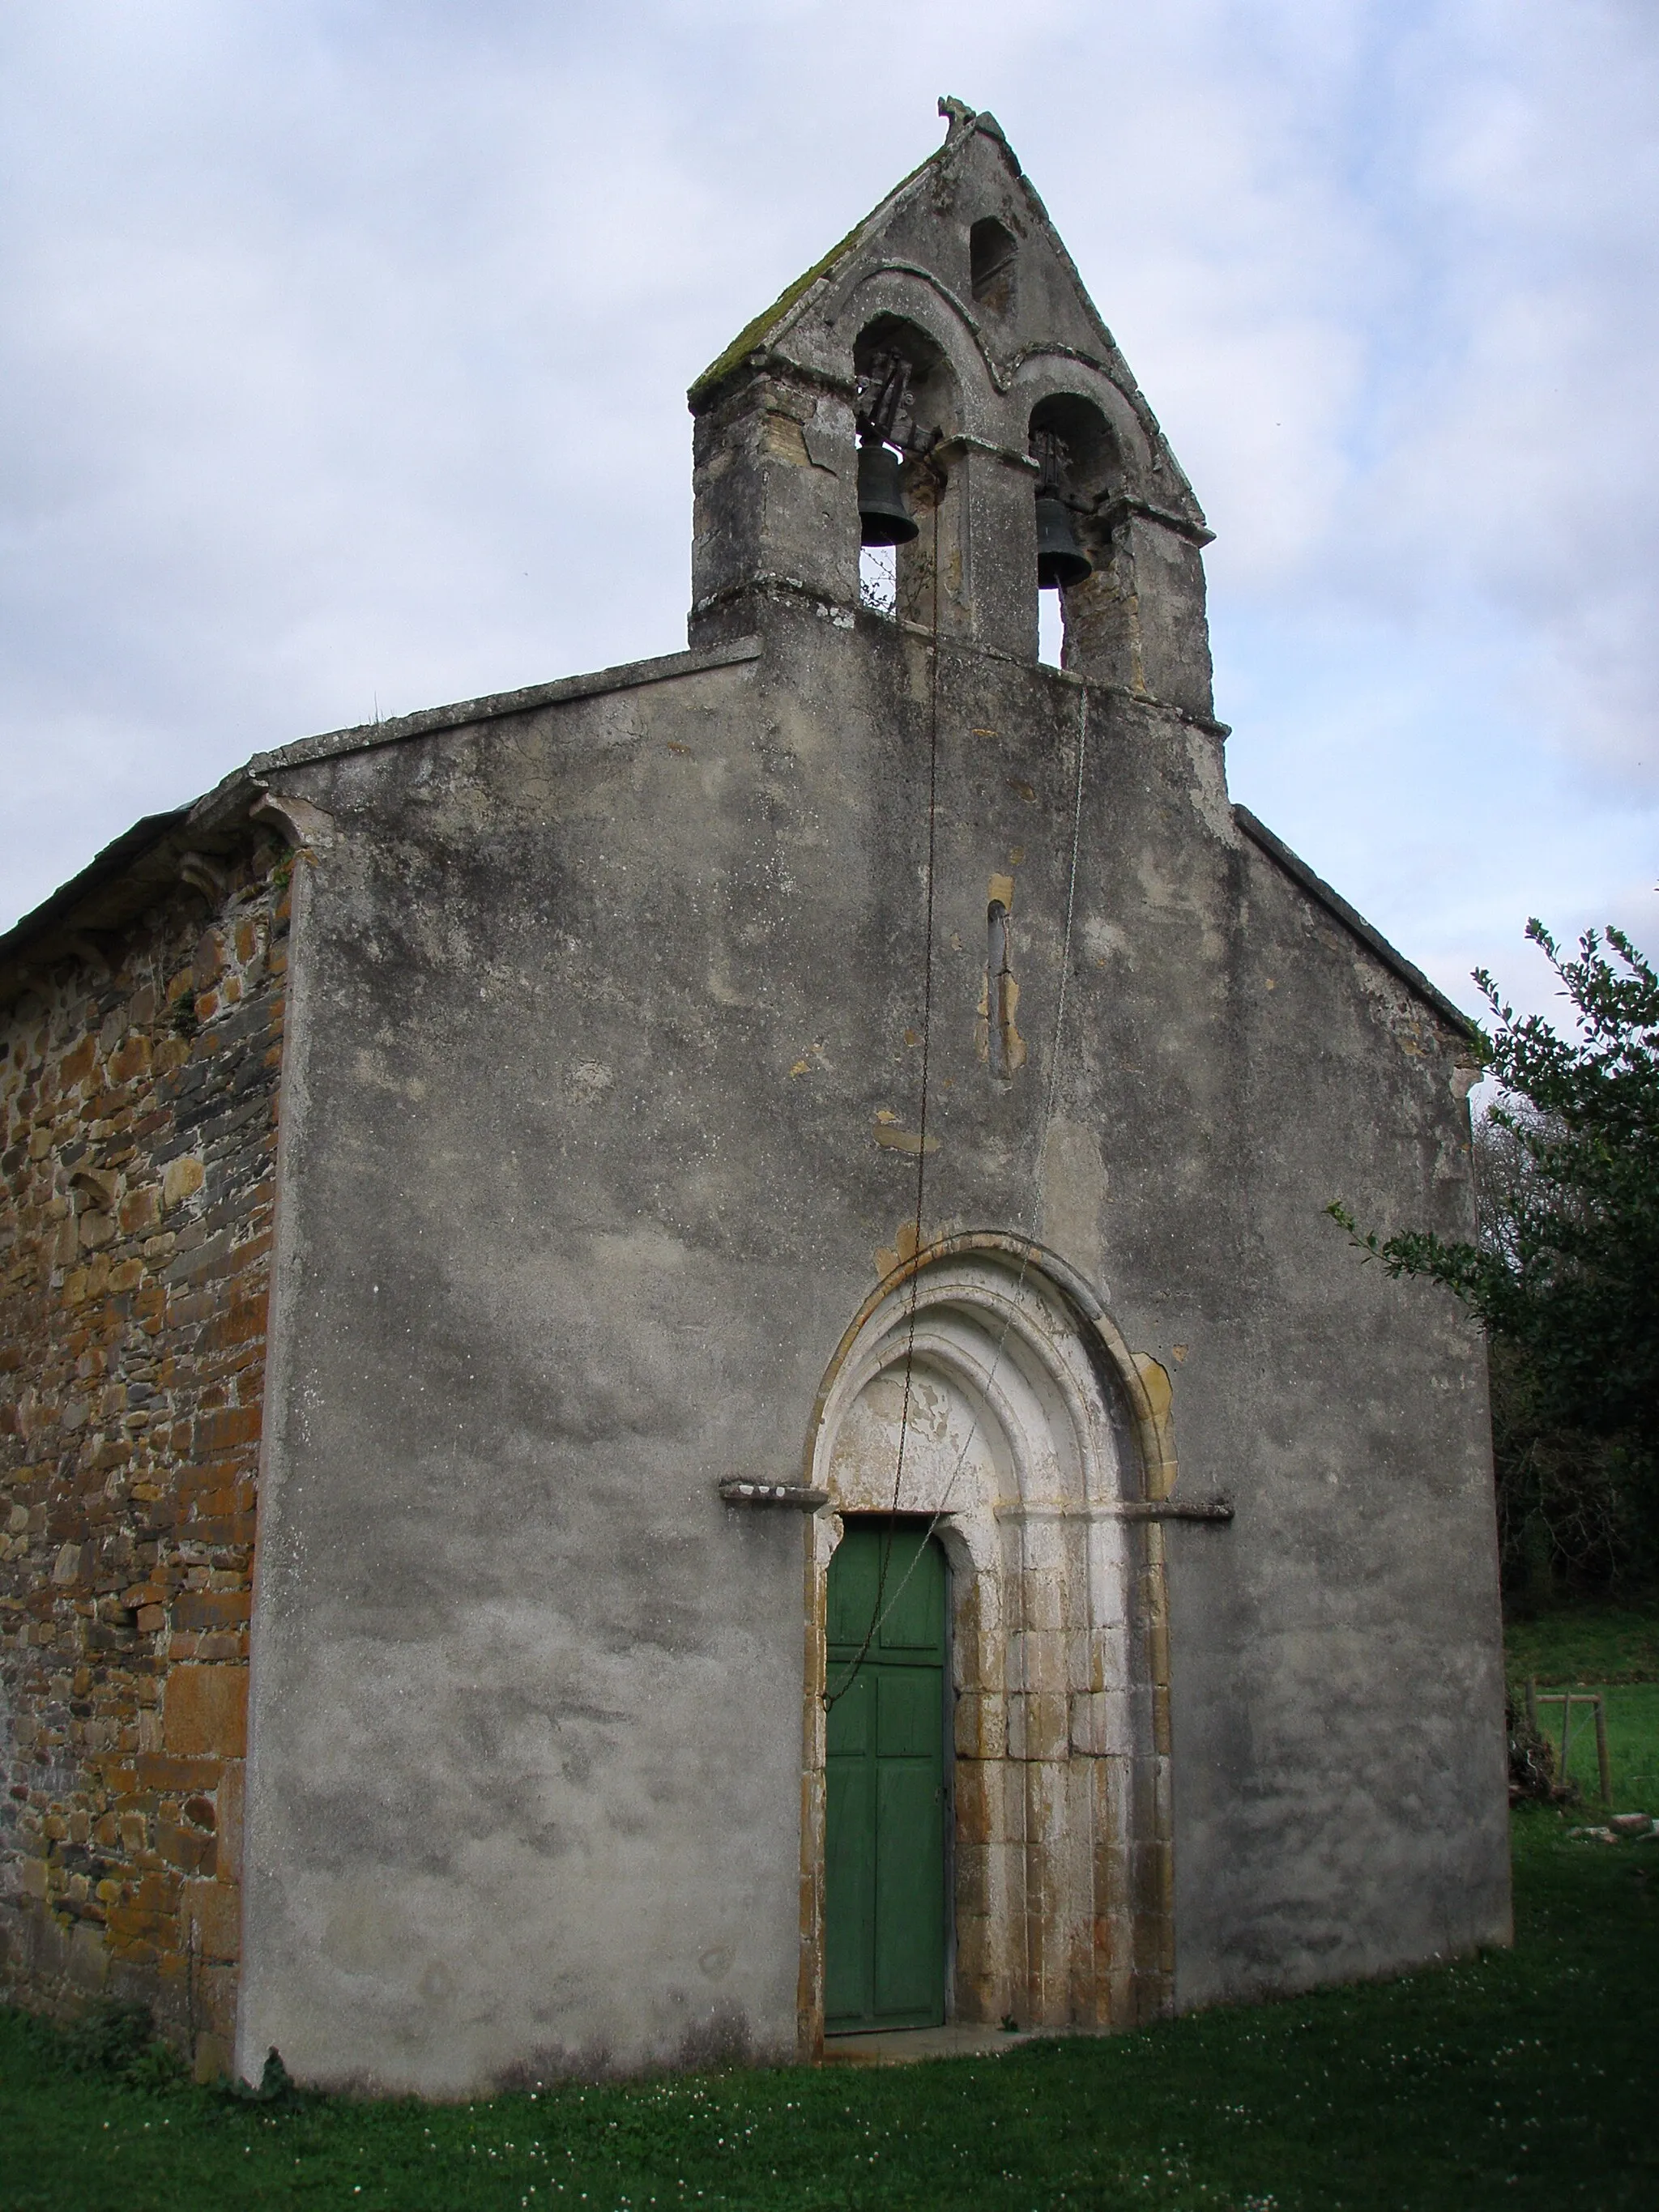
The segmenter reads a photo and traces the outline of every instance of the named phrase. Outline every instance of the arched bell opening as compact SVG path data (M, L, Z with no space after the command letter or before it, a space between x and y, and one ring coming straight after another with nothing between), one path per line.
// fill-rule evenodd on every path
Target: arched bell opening
M836 1817L827 1800L836 1699L854 1696L848 1647L828 1636L830 1566L846 1531L890 1525L928 1534L950 1565L946 1863L906 1870L914 1894L927 1898L935 1873L948 1887L943 2015L962 2022L1105 2028L1164 2009L1168 1859L1156 1708L1159 1644L1146 1615L1160 1573L1148 1526L1124 1511L1145 1483L1136 1422L1102 1337L1040 1263L988 1247L942 1252L868 1308L828 1377L811 1458L811 1480L830 1500L810 1526L805 1817L803 1838L803 2044L810 2052L823 2033L824 1960L844 1935L829 1923L825 1856ZM909 1586L896 1576L883 1603L905 1604Z
M1053 394L1036 404L1029 419L1028 447L1036 467L1034 514L1039 605L1039 659L1054 666L1071 666L1073 657L1068 648L1074 592L1098 572L1109 558L1109 544L1097 518L1115 493L1122 476L1115 443L1103 411L1092 402L1074 394Z
M860 334L854 349L856 423L859 440L860 602L866 610L931 626L933 614L936 547L942 533L946 481L939 451L956 429L958 410L955 374L942 348L926 331L907 319L890 313L875 318Z

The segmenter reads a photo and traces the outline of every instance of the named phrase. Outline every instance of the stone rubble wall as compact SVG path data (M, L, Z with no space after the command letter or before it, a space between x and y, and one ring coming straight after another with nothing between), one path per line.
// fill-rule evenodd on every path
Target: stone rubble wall
M224 896L204 919L202 894L187 888L0 1012L0 1996L57 2010L98 1993L143 1998L204 2075L227 2064L234 2033L240 1933L240 1826L251 1597L289 914L289 861L266 841L227 866Z

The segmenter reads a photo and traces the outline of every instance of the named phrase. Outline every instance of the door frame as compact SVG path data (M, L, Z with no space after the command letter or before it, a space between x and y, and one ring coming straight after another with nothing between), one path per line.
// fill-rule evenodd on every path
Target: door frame
M1021 2024L1116 2029L1171 2010L1174 1958L1168 1623L1162 1527L1134 1512L1136 1503L1168 1498L1176 1478L1169 1376L1154 1358L1133 1354L1087 1283L1056 1255L1024 1238L990 1231L956 1236L924 1246L877 1285L842 1335L821 1384L804 1451L802 1481L826 1498L805 1520L803 1563L805 1629L797 2044L802 2059L821 2057L823 2045L826 1624L828 1568L847 1517L865 1517L863 1501L838 1498L832 1464L842 1416L874 1374L899 1314L943 1316L949 1307L1000 1302L1003 1343L1015 1337L1019 1361L1042 1369L1076 1420L1080 1362L1113 1422L1113 1451L1099 1478L1113 1494L1084 1500L1076 1517L1112 1522L1125 1564L1124 1686L1148 1694L1126 1703L1147 1713L1146 1734L1127 1747L1079 1741L1073 1708L1062 1693L1056 1707L1067 1735L1049 1767L1015 1764L1042 1754L1004 1743L1005 1768L986 1761L983 1744L963 1745L960 1630L970 1609L1002 1617L1007 1537L994 1523L1018 1522L1021 1589L1026 1588L1026 1523L1048 1523L1073 1510L1020 1499L996 1511L945 1510L934 1523L946 1558L951 1620L946 1644L951 1679L946 1695L946 2018L978 2018L993 2002L987 1977L967 1972L960 1952L959 1760L971 1753L974 1775L1000 1774L1012 1792L1027 1853L1038 1850L1036 1814L1017 1809L1040 1774L1081 1776L1116 1825L1105 1855L1089 1850L1088 1895L1073 1894L1066 1929L1042 1917L1016 1925L1025 1907L1004 1905L993 1932L1014 1965L1002 1974ZM1080 1939L1093 1945L1098 1963L1069 1977L1042 1964ZM1109 1898L1094 1894L1105 1860L1117 1869ZM1042 1700L1024 1702L1028 1732ZM1047 1881L1032 1880L1028 1893L1046 1895ZM975 1694L974 1713L998 1701ZM1037 1551L1054 1531L1038 1527Z

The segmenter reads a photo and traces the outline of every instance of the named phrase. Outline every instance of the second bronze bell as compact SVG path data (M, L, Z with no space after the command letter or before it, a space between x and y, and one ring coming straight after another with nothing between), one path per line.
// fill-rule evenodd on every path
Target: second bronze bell
M857 484L861 546L899 545L916 539L920 528L910 514L902 492L901 456L888 445L871 438L860 446Z
M1093 564L1079 544L1069 509L1060 500L1041 492L1036 501L1037 568L1039 588L1066 588L1082 581L1092 573Z

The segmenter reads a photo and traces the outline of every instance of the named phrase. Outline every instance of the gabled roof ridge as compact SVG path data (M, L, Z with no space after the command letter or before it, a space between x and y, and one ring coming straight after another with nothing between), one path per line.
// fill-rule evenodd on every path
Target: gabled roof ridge
M1172 472L1175 484L1200 527L1208 527L1204 513L1191 484L1124 354L1103 315L1041 197L1010 148L1009 154L1018 180L1035 218L1103 342L1104 358L1113 373L1113 380L1140 418L1153 455Z
M1020 167L994 118L967 109L962 102L940 99L939 112L951 118L946 139L911 171L817 262L791 283L771 305L753 318L688 388L688 402L693 408L767 341L777 336L816 285L826 280L878 222L884 221L924 175L956 154L976 130L1000 144L1018 175Z
M1458 1042L1474 1042L1480 1035L1478 1020L1464 1012L1375 927L1241 802L1232 802L1232 814L1245 836L1310 897L1339 921L1386 968L1432 1011Z
M924 177L957 158L977 135L992 142L1006 164L1036 230L1048 246L1101 342L1101 365L1137 414L1158 471L1168 485L1170 502L1201 530L1206 527L1202 507L1121 349L1093 299L1044 204L994 116L952 98L941 98L938 108L949 125L945 141L897 184L834 246L748 324L691 385L686 397L694 414L745 362L776 344L861 246L888 223L904 199L916 191Z

